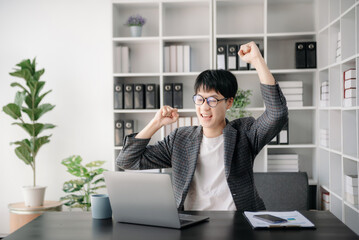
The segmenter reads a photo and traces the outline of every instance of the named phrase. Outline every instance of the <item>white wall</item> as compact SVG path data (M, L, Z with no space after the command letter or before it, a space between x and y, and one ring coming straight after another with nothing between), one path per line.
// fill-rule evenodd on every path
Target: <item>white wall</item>
M47 185L46 200L57 200L64 195L62 188L63 182L72 178L61 163L62 159L74 154L78 154L82 156L85 162L96 160L107 160L106 168L112 170L114 157L113 144L113 130L111 60L111 0L0 0L0 109L14 99L16 90L10 87L10 83L15 79L8 74L17 63L24 59L37 57L38 68L46 68L42 79L46 81L45 90L54 90L43 100L56 105L55 109L41 118L41 122L47 122L57 125L56 129L46 132L53 134L51 141L40 150L37 163L37 179L38 185ZM18 159L9 143L27 137L26 133L18 127L11 125L12 119L1 110L0 115L0 160L1 164L0 181L0 233L9 233L9 219L8 204L23 201L21 190L22 185L32 185L32 173L31 168Z

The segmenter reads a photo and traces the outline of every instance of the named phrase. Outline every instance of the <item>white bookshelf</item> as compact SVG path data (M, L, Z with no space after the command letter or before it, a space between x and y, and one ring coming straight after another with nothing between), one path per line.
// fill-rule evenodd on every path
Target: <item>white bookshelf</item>
M322 146L318 144L317 158L318 178L318 185L330 193L330 211L359 235L359 209L358 205L353 205L346 201L345 196L345 186L344 175L358 175L359 171L359 101L356 102L356 106L348 107L344 107L343 102L344 92L343 81L343 72L350 68L356 68L358 71L359 63L358 49L359 47L359 2L354 0L317 0L317 10L318 60L318 84L327 80L329 81L329 107L319 107L317 112L318 118L317 126L318 132L318 143L319 141L319 128L329 129L329 142L328 146ZM340 32L341 42L341 58L336 60L336 53L338 34ZM357 85L357 96L359 90ZM357 70L357 80L359 77Z

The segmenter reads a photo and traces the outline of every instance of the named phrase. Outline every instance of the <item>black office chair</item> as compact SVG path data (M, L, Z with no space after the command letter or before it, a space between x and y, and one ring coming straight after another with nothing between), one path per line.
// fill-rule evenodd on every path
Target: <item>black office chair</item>
M259 173L254 173L254 181L259 195L263 200L267 211L282 211L305 210L309 210L309 199L308 195L309 191L308 177L306 172L263 172Z

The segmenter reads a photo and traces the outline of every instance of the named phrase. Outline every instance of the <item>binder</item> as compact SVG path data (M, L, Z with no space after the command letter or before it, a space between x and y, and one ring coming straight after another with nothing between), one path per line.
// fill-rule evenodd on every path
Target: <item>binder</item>
M183 84L181 83L175 83L173 87L173 107L175 108L182 109L183 107Z
M117 81L115 81L114 88L114 108L117 109L123 109L123 84L122 84Z
M173 105L173 84L169 83L165 84L164 83L163 100L163 105L167 105L172 107Z
M145 107L145 93L144 84L135 84L134 87L134 108L137 109L144 109Z
M306 68L306 43L304 42L298 42L295 44L296 48L295 54L296 58L296 68Z
M134 133L134 121L132 120L125 120L124 123L124 136L126 136Z
M170 48L169 46L165 46L164 49L164 72L170 72Z
M121 73L122 72L121 65L122 65L121 60L122 57L121 50L122 47L120 46L116 46L115 49L114 58L115 62L114 60L115 65L114 63L114 68L115 72Z
M115 121L115 146L123 146L124 130L124 122L121 120L117 120L119 121Z
M176 45L171 45L170 48L170 72L176 72L177 70L177 50Z
M228 45L227 50L227 70L237 70L238 62L238 53L237 55L238 50L237 45Z
M217 69L226 69L226 45L218 45L217 48Z
M186 72L190 72L190 46L188 45L184 45L183 48L183 66L184 64L183 69L184 67L183 71Z
M177 50L177 72L182 72L184 71L183 60L184 60L183 57L183 47L182 45L178 45L176 46Z
M130 50L128 46L122 46L121 51L121 67L122 73L129 73L130 71Z
M124 108L127 109L133 109L134 107L134 99L133 84L125 84L124 87L125 92L124 93Z
M248 64L239 57L238 58L238 65L239 63L238 69L241 70L248 70L249 68L249 64ZM241 44L239 45L238 46L238 50L239 50L242 44Z
M158 107L158 88L156 84L148 84L146 85L145 96L146 94L145 100L146 98L145 103L146 109L157 109Z
M317 65L316 60L316 42L307 42L306 45L306 67L309 68L316 68Z
M289 132L288 123L285 125L284 125L280 133L279 134L279 144L289 144Z

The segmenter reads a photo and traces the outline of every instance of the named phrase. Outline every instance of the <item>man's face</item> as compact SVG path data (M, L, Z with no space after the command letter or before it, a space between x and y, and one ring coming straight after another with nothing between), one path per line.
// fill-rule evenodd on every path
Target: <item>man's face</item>
M213 129L224 128L225 126L225 118L226 110L232 106L233 102L233 98L226 100L218 101L216 107L210 107L205 99L204 103L201 105L195 105L196 109L196 113L199 120L203 128ZM199 95L206 99L209 97L213 97L219 100L224 99L223 95L213 90L206 91L201 87L196 94Z

